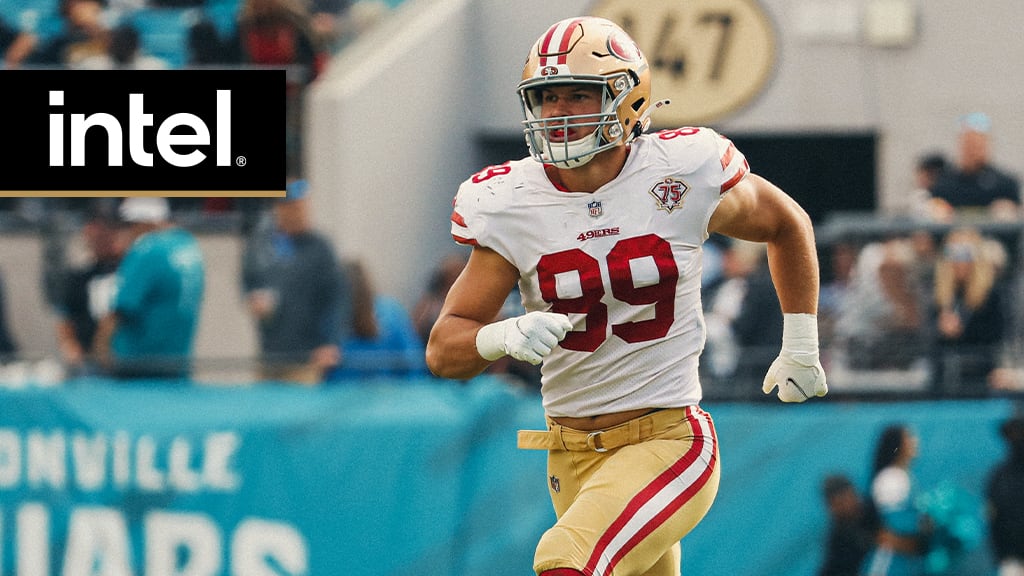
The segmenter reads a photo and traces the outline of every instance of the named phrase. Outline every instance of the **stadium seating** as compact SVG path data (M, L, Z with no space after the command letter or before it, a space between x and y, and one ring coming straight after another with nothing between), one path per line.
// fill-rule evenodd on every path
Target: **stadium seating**
M194 8L145 8L132 13L125 19L134 25L138 31L143 49L146 53L165 60L172 69L184 66L188 60L188 29L202 17L202 11Z

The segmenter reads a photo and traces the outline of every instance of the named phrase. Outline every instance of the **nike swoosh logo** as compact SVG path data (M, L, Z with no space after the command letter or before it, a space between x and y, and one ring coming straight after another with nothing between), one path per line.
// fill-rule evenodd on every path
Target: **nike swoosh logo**
M789 377L786 381L798 390L803 395L805 399L809 399L810 397L803 388L801 388L793 378Z

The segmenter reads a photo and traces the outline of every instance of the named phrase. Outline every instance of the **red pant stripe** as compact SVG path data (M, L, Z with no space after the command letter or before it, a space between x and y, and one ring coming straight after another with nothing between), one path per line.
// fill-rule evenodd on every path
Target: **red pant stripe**
M640 542L660 526L705 486L713 472L715 463L715 431L709 418L700 408L693 408L688 413L687 418L695 436L695 442L684 455L632 498L623 511L600 538L586 566L585 573L594 576L600 576L610 573L614 566ZM707 463L694 466L703 457Z

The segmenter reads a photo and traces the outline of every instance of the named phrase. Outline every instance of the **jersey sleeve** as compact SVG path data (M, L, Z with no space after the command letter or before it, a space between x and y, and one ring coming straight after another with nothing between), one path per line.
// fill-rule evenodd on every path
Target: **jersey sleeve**
M687 185L687 209L693 216L694 230L700 231L700 237L690 238L694 242L704 242L709 237L707 227L713 214L727 192L731 189L749 173L749 166L745 157L733 143L713 129L706 127L684 127L655 133L649 141L654 151L652 155L654 164L662 164L656 168L678 175Z
M708 188L710 192L717 191L719 196L724 194L745 177L750 171L747 160L733 142L713 129L706 127L685 127L672 130L664 130L654 135L662 160L671 170L677 170L693 179L695 183Z
M467 190L467 181L462 184L453 201L453 210L450 218L452 238L456 243L474 247L479 245L478 237L480 232L477 227L472 225L475 221L476 213L472 208L473 202L468 198L474 194L471 190Z
M489 221L499 219L503 209L503 204L512 180L512 169L511 162L485 168L462 183L453 201L453 209L451 217L451 233L455 242L466 246L495 248L493 240L488 234L493 227L488 225Z
M722 170L722 176L723 180L720 186L720 193L725 194L748 174L750 170L749 165L745 157L738 149L731 140L719 134L715 133L720 165Z

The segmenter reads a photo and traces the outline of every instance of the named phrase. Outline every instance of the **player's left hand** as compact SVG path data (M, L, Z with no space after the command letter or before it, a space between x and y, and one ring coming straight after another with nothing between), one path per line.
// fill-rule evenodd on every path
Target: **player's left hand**
M820 397L826 395L828 391L825 374L817 353L796 354L783 350L771 365L764 379L762 389L765 394L769 394L778 386L778 398L784 402L802 402L814 396Z
M771 364L764 379L762 389L765 394L770 394L777 386L779 399L784 402L802 402L814 396L825 396L828 390L824 371L819 359L817 322L816 315L804 313L786 313L783 319L783 334L781 351L777 359Z

